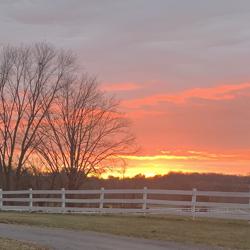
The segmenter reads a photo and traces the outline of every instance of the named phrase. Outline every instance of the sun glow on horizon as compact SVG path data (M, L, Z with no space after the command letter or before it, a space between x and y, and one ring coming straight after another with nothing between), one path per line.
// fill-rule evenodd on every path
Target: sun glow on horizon
M207 152L192 150L183 151L179 150L172 151L168 150L162 150L160 154L152 155L126 155L118 156L127 161L127 166L122 171L115 168L111 171L106 172L101 175L102 178L107 178L111 176L122 178L123 177L133 177L137 175L143 175L146 177L152 177L158 175L164 175L170 172L178 172L189 173L193 172L206 173L218 173L242 175L249 175L250 155L248 151L235 153L229 152ZM241 169L239 172L239 165Z

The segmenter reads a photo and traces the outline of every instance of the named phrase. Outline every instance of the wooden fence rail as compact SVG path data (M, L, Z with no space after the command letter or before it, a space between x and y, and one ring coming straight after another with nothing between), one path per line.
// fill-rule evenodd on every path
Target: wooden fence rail
M250 192L224 192L191 190L171 190L149 189L145 187L142 189L106 189L102 188L99 190L65 190L64 188L60 190L26 190L6 191L0 190L0 210L5 211L13 210L20 211L32 211L64 213L69 212L92 213L141 213L170 214L191 216L194 218L200 216L223 218L241 219L250 220Z

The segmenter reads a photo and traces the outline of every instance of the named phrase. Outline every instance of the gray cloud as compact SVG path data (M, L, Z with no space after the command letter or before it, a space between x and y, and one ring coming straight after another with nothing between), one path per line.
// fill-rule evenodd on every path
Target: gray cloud
M191 0L187 1L175 0L131 0L125 1L109 0L101 1L61 0L49 1L30 0L8 1L2 0L0 4L0 16L1 44L10 43L30 42L45 40L53 43L59 46L74 49L79 56L83 65L90 71L97 74L103 82L122 82L126 81L143 82L157 82L164 88L185 88L202 84L207 85L223 81L224 82L245 81L249 79L250 73L247 66L250 62L250 30L249 26L250 18L250 1L218 0Z

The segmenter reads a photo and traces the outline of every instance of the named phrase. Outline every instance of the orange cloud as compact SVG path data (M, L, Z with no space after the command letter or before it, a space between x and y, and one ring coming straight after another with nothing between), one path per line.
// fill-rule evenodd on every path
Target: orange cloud
M124 159L132 160L143 161L147 161L164 160L186 160L193 157L186 156L168 155L138 155L121 155L123 156L118 156Z
M126 101L123 102L123 105L128 108L138 108L142 106L150 106L158 104L164 102L168 102L178 104L184 103L193 98L211 100L230 100L235 98L239 92L243 90L250 89L250 83L240 83L242 84L228 85L222 85L214 87L206 88L196 88L188 90L173 94L162 94L145 97L143 98Z
M228 159L226 160L232 159L237 160L241 160L245 159L250 160L250 157L245 157L249 155L245 152L242 154L227 154L221 153L207 152L191 150L183 151L185 150L169 151L162 150L160 153L162 154L150 155L120 155L119 157L123 158L123 159L139 161L147 161L168 160L172 160L176 161L181 160L213 160L211 161L218 160L223 160Z
M102 85L101 89L105 91L112 92L129 91L141 88L140 85L139 85L135 83L116 83L114 84L106 84Z

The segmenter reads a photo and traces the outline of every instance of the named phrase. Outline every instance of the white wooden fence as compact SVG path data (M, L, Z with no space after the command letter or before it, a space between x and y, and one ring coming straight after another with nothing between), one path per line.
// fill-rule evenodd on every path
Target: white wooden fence
M0 189L0 210L7 211L13 210L20 211L30 211L62 213L68 212L91 213L145 213L166 214L185 215L195 217L201 216L223 218L243 219L250 220L250 192L224 192L189 190L170 190L148 189L146 187L143 189L118 189L114 190L101 188L100 190L31 190L4 191Z

